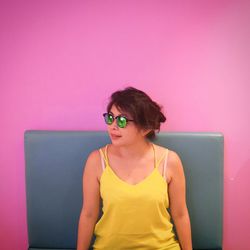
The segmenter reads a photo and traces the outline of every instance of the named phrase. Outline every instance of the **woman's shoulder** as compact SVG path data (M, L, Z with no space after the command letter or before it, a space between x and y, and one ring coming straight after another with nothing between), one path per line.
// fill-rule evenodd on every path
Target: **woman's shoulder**
M174 166L175 165L180 161L180 157L177 152L171 149L170 149L167 147L155 144L154 145L156 149L156 154L158 157L158 158L162 155L166 153L166 150L168 154L167 157L168 165Z
M99 180L102 173L102 164L101 160L100 149L102 149L104 154L104 152L105 146L96 149L90 152L88 156L85 164L85 168L91 172L93 176L94 174L97 178Z
M160 150L162 155L164 151L168 150L167 159L166 171L166 175L165 177L168 183L169 184L173 178L179 178L179 177L183 172L183 168L180 156L179 155L177 152L166 147L157 145L156 148L158 149L158 153Z
M105 149L107 145L103 145L105 146L102 146L98 148L97 148L90 152L88 156L88 160L93 161L99 161L100 157L100 152L101 150L104 154L105 150Z

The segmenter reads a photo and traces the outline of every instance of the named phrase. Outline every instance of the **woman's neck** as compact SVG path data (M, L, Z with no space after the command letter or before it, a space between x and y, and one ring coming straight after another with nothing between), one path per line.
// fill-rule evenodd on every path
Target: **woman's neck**
M116 154L123 158L135 159L140 158L147 153L152 150L152 143L146 140L142 140L135 142L135 143L123 146L114 146L113 144L113 149Z

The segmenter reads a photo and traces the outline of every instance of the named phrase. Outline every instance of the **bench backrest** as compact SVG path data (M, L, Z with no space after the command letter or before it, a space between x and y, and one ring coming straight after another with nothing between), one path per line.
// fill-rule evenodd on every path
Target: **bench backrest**
M86 159L90 152L110 142L107 132L85 131L30 131L25 132L26 189L29 245L30 249L37 248L54 249L72 249L76 248L78 220L82 205L82 174ZM160 132L154 142L178 153L182 161L186 177L187 195L187 204L191 220L193 245L194 249L222 249L223 176L223 147L224 139L221 133L202 132L198 133L190 132L184 133Z

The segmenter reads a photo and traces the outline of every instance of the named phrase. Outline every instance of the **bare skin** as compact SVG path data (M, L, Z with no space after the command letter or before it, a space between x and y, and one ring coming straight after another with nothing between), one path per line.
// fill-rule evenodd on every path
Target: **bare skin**
M131 121L125 129L119 128L114 121L113 125L108 126L108 132L113 143L109 145L107 152L109 163L112 168L119 178L132 185L138 183L147 177L153 171L154 165L154 154L151 144L144 138L148 131L144 130L139 130ZM79 220L78 233L77 250L88 250L95 226L98 219L100 202L100 180L102 173L101 159L98 150L94 150L89 156L86 162L83 177L83 205ZM167 181L171 215L175 225L182 250L192 250L190 221L186 204L185 178L182 164L180 158L176 152L169 150L165 179ZM165 148L154 144L156 151L156 159L160 159L165 153ZM114 105L111 110L115 116L121 113ZM163 160L158 169L162 174L163 170ZM104 151L104 147L101 149Z

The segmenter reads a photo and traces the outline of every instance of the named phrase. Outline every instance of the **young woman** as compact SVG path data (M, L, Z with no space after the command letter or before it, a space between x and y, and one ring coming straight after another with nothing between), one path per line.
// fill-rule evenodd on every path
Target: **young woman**
M161 111L161 107L142 91L129 87L123 90L114 92L107 107L107 113L103 114L106 124L111 143L91 153L86 162L83 177L83 205L79 220L77 250L88 250L94 232L96 237L93 247L94 249L109 250L192 250L190 219L186 205L185 178L182 163L177 153L153 143L149 139L155 138L155 131L160 130L160 123L165 122L166 118ZM175 236L170 218L172 218L177 232L178 240ZM97 223L101 203L103 214ZM167 209L170 208L170 214Z

